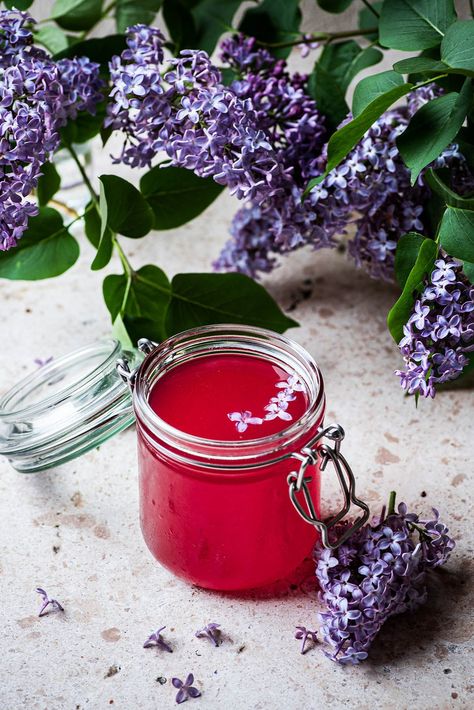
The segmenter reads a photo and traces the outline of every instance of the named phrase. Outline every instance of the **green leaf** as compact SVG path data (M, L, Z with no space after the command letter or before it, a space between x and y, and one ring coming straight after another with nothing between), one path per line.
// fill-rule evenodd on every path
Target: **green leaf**
M19 241L17 246L8 251L0 252L0 277L16 280L36 280L58 276L73 266L79 255L79 247L76 240L69 233L63 223L61 215L55 209L45 207L40 209L38 216L30 218L28 228Z
M117 0L115 11L116 26L118 32L125 32L127 28L137 24L145 24L149 25L154 22L157 12L160 10L163 0Z
M355 88L352 104L352 111L355 118L359 115L375 100L383 96L388 92L393 90L398 91L401 87L405 86L403 79L395 72L389 70L365 78L360 81Z
M446 32L441 44L441 58L443 62L454 68L463 69L474 74L474 20L468 20L466 21L458 21L451 25Z
M248 277L237 273L217 274L191 273L176 275L172 281L172 295L166 320L166 330L168 335L203 324L230 323L243 323L268 328L281 333L288 328L296 326L296 322L284 315L276 303L263 287Z
M116 34L100 38L89 39L78 42L58 53L53 57L56 61L63 58L72 58L86 56L92 61L99 63L105 69L107 69L107 65L113 55L119 55L126 47L125 35L121 34Z
M474 263L466 261L464 261L463 266L463 270L465 274L469 280L471 284L474 284Z
M324 10L331 13L336 14L343 12L352 4L353 0L317 0L319 6Z
M346 116L349 111L345 98L346 91L351 81L359 71L380 61L383 55L379 50L371 47L363 49L353 39L346 42L326 45L316 63L308 81L308 91L317 102L319 110L327 117L329 129L333 131Z
M183 168L173 167L162 168L156 165L140 179L140 189L154 213L154 219L153 228L160 230L175 228L190 221L203 212L216 198L222 192L223 187L214 182L213 178L200 178L191 171Z
M413 115L407 127L396 140L397 146L404 161L411 172L411 184L414 185L422 169L438 157L441 152L454 138L461 127L472 101L471 79L466 79L460 94L453 92L436 98L425 104Z
M383 4L379 24L380 42L384 47L409 51L418 51L439 45L447 29L456 19L456 15L453 0L385 0Z
M116 275L107 276L104 281L103 288L104 299L114 323L119 315L134 343L141 337L146 337L158 341L163 340L166 336L164 325L168 306L170 299L170 287L169 280L161 269L153 265L147 265L130 274Z
M298 6L298 0L264 0L261 4L246 11L238 29L245 34L255 37L260 41L272 44L290 42L294 40L299 28L301 17L301 12ZM280 48L274 47L267 47L276 57L285 58L291 53L291 47Z
M41 44L53 54L55 54L64 50L68 47L68 39L66 35L57 25L51 24L45 24L47 25L42 25L34 32L35 42Z
M6 8L10 10L15 9L22 11L28 10L31 5L33 4L34 0L4 0L4 4Z
M194 4L191 10L196 31L196 46L206 51L210 54L213 52L218 40L223 33L231 29L234 16L242 1L242 0L200 0Z
M41 169L42 174L38 181L37 192L38 201L40 206L45 206L58 190L60 186L61 179L53 163L44 163Z
M190 9L184 4L184 0L164 0L163 5L163 16L169 35L173 41L174 45L175 53L177 53L184 48L197 47L197 32L194 19Z
M402 290L412 269L416 261L421 245L426 237L415 232L410 232L401 236L398 242L395 257L395 275L398 283Z
M450 188L442 178L441 171L436 171L430 168L424 173L424 179L432 190L443 199L446 205L461 208L468 210L474 210L474 197L464 197L459 195Z
M97 252L90 268L94 271L104 268L110 261L113 251L113 231L108 227L109 202L106 197L103 183L101 181L99 203L100 231L100 235L97 247ZM93 231L96 225L95 218L91 216L90 226L90 230L94 240L96 240L96 233ZM97 214L97 209L95 205L94 210Z
M450 67L439 61L428 57L420 56L405 59L397 62L392 66L395 72L402 74L426 73L433 74L445 73L451 71Z
M83 111L78 114L75 119L69 120L67 124L61 128L60 133L62 142L64 146L75 144L85 143L95 136L99 134L103 125L106 109L106 102L104 101L97 105L96 110L96 114L92 115L87 112Z
M413 84L397 85L389 91L378 96L367 105L356 118L336 131L331 137L328 144L328 158L325 172L320 176L309 181L305 191L305 195L316 185L320 183L329 172L339 164L358 142L378 117L392 105L397 99L406 94L413 88Z
M84 223L84 229L86 236L92 245L96 248L99 246L101 234L101 220L100 215L92 201L90 201L85 208Z
M68 30L77 31L83 31L91 29L101 18L103 0L56 0L53 5L51 15L51 19L55 19L58 25Z
M425 239L420 247L416 261L411 270L405 283L402 293L397 301L388 314L387 321L388 327L397 345L403 337L403 327L407 322L412 311L416 293L421 287L424 279L426 275L431 273L437 254L438 248L436 242L430 239Z
M448 207L445 212L440 224L439 233L439 240L442 247L452 256L463 261L474 262L474 211L470 210L461 209L454 207Z
M139 238L144 236L152 229L154 218L152 210L137 188L121 177L114 175L103 175L99 177L101 184L101 209L102 227L104 231L104 223L115 233L119 233L131 238Z

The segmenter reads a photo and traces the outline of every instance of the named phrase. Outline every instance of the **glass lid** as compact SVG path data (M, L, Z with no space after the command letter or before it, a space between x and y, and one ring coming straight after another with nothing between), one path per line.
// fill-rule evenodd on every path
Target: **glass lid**
M46 364L17 383L0 398L0 454L5 455L17 470L23 472L34 472L64 463L99 445L134 422L134 416L130 392L116 371L116 361L125 356L133 365L137 365L142 357L140 353L123 351L119 342L111 339L104 339L90 344Z

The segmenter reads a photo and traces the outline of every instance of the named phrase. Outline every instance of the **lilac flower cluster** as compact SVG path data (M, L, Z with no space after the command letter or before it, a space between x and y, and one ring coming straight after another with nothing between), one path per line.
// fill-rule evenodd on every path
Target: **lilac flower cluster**
M412 611L425 602L427 597L426 578L427 571L444 564L447 560L456 543L448 536L448 529L439 519L439 512L433 508L434 517L430 520L420 520L417 514L408 513L406 505L400 502L397 512L364 527L352 535L349 540L334 551L318 546L314 554L317 562L316 574L321 590L321 597L327 606L327 611L320 614L322 638L333 648L331 652L324 651L331 659L343 664L356 664L366 658L371 644L384 623L389 617L408 611Z
M321 174L326 160L326 146L321 150L322 122L314 104L304 92L304 78L297 75L286 81L294 92L296 83L301 114L293 125L288 121L285 103L280 104L279 99L284 92L274 76L284 71L281 63L271 59L266 51L255 49L251 41L234 39L224 44L223 58L241 77L230 86L242 96L250 97L258 112L260 123L268 131L272 145L281 146L280 159L290 168L293 181L292 188L260 203L253 201L237 212L231 226L231 237L214 266L219 269L242 272L252 276L273 270L277 262L276 256L308 244L315 248L337 245L336 236L346 234L349 226L355 233L348 243L349 252L358 266L364 266L372 277L392 280L396 245L400 236L410 230L424 231L424 207L430 194L421 176L414 188L410 184L410 173L404 164L396 146L396 139L406 127L411 117L421 105L435 96L440 90L433 86L421 88L410 96L406 106L387 112L374 124L344 161L313 189L309 197L302 199L303 190L308 180ZM452 145L436 160L432 167L450 167L455 188L462 193L474 189L474 177L456 144ZM306 128L310 124L315 131L313 144L306 141ZM276 134L271 130L275 124L278 128ZM265 81L270 89L265 91Z
M462 273L461 266L449 257L435 261L434 269L421 294L415 303L413 312L403 330L405 335L399 344L405 363L405 369L396 371L401 380L402 387L410 394L418 394L427 397L435 397L435 384L457 379L469 361L467 354L474 351L474 287Z
M15 11L0 11L0 236L0 250L6 250L14 246L25 231L29 217L37 213L37 206L26 199L37 186L43 163L49 160L60 143L59 131L69 118L75 118L79 110L94 113L97 103L103 99L101 91L103 83L99 76L99 65L91 62L85 58L65 59L55 63L45 51L33 46L32 28L35 23L28 14Z
M304 391L304 386L300 381L296 374L292 373L288 375L287 379L276 383L275 387L280 390L271 398L269 402L264 408L266 413L264 417L254 417L251 411L247 410L240 412L237 411L228 413L227 416L230 421L235 423L236 428L239 433L244 433L247 429L249 425L260 425L267 421L271 421L277 418L286 421L292 421L292 416L288 411L289 403L296 399L295 393Z

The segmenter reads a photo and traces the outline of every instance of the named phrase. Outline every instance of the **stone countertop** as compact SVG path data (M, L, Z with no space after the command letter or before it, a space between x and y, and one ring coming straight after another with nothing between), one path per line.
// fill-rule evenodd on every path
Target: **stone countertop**
M265 282L277 299L302 325L288 333L313 354L324 372L328 397L328 421L338 420L348 432L344 451L356 471L360 493L377 512L392 488L414 509L426 512L430 504L439 506L459 544L446 568L436 577L428 605L414 617L397 617L387 624L366 663L346 670L330 662L317 647L301 657L294 635L295 625L314 627L319 609L311 562L291 578L259 593L219 594L188 586L158 566L145 547L138 525L135 438L133 428L67 465L40 474L24 475L15 472L4 458L0 462L0 515L2 624L0 678L0 707L6 710L85 710L175 707L171 678L193 672L203 697L190 703L197 708L271 709L372 708L474 708L473 653L472 411L473 391L451 390L438 395L434 402L405 400L393 373L401 361L385 327L385 314L395 298L394 288L368 279L340 254L304 252L290 256ZM109 333L110 323L100 292L102 274L89 271L93 251L83 237L80 262L68 273L56 279L34 283L0 281L0 296L2 300L0 393L34 367L33 358L58 355ZM153 235L143 240L122 240L134 265L157 263L170 274L183 270L206 270L224 240L229 216L236 206L225 194L200 218L178 230ZM210 621L219 622L229 637L220 648L194 638L194 631ZM145 638L164 624L176 650L172 655L141 647ZM66 612L38 618L39 599L34 587L43 586L63 603ZM326 509L333 505L334 483L325 481ZM119 272L115 260L105 271ZM186 258L192 243L193 261Z

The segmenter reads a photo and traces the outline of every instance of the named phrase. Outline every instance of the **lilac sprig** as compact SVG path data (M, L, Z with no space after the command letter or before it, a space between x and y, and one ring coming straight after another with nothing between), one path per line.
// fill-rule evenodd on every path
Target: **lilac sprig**
M461 266L449 257L436 260L434 270L426 281L423 291L415 302L413 311L407 323L403 328L404 336L398 345L404 358L405 368L395 372L399 377L403 388L410 394L422 395L426 397L434 397L437 384L453 380L460 376L469 362L468 356L474 349L474 287L462 273Z
M65 59L55 62L45 51L34 46L32 30L35 22L26 12L0 10L0 251L13 248L26 229L30 217L38 213L37 205L27 199L37 186L43 164L50 160L60 141L59 131L69 119L74 119L79 111L95 112L97 104L103 100L102 88L103 82L99 75L99 65L85 58Z
M186 701L190 698L196 698L201 696L201 692L197 688L193 687L194 680L194 676L191 672L187 677L185 682L176 677L172 677L172 683L174 687L178 689L178 692L175 699L177 704L180 704Z
M433 509L433 519L423 520L413 513L407 513L407 506L401 502L396 513L393 508L394 498L393 494L392 502L387 516L361 528L336 550L325 549L319 544L315 550L316 574L321 590L321 598L327 606L327 611L319 615L322 624L321 633L325 642L333 648L331 652L325 651L326 655L333 660L343 664L355 664L367 658L370 646L386 620L392 616L414 610L426 601L427 594L426 577L427 571L445 564L455 544L447 528L439 519L439 512ZM347 526L339 524L333 535L339 535Z
M302 641L301 649L300 654L304 655L308 649L307 645L308 639L314 646L317 642L317 632L309 630L303 626L297 626L296 628L295 639L301 639Z
M38 614L39 618L47 613L48 607L51 607L51 610L56 611L60 611L64 612L64 608L56 599L50 598L45 590L41 588L36 588L36 592L41 596L42 600L42 605Z
M209 623L203 628L199 630L195 633L195 637L198 638L207 637L217 648L222 642L222 638L221 640L222 632L220 629L220 624L214 623Z
M170 653L173 653L173 650L169 644L164 640L161 632L167 627L163 626L149 636L143 644L143 648L157 647Z

